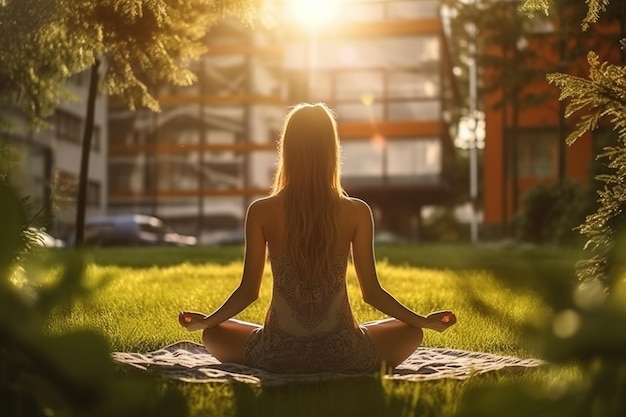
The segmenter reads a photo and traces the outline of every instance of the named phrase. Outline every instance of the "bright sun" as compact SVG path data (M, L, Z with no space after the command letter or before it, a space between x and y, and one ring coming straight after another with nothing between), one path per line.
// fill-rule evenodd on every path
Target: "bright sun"
M286 10L285 17L292 23L305 26L312 30L316 30L328 25L336 18L339 0L286 0Z

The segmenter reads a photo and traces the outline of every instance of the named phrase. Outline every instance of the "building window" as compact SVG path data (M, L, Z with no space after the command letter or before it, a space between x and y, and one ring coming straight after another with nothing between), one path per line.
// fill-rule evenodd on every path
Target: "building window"
M101 204L101 186L100 182L96 181L88 181L87 184L86 202L86 206L90 208L100 208Z
M295 66L299 64L303 69L307 67L320 70L347 68L418 68L428 64L440 62L440 40L438 35L429 34L418 36L390 36L362 39L345 39L332 42L318 44L311 52L309 56L302 54L299 58L303 60L298 63L289 63Z
M383 144L370 140L365 140L342 142L343 160L342 173L344 177L353 178L373 178L380 179L383 175L383 157L384 151Z
M441 173L442 167L442 152L441 141L437 138L402 138L386 139L380 138L344 141L342 144L343 158L342 174L348 184L379 184L386 180L392 183L426 183L436 181Z
M387 172L390 177L435 177L440 174L442 165L442 158L441 143L439 139L434 139L392 140L388 140L387 161Z
M108 172L108 180L109 190L114 192L125 191L137 191L141 188L140 186L142 179L142 168L133 161L111 161Z
M55 177L54 181L55 185L54 193L54 197L57 202L61 204L75 204L77 200L79 180L77 175L60 170L55 171ZM101 198L101 185L100 181L91 180L87 181L86 206L92 208L100 208L102 199Z
M80 144L82 135L82 119L75 115L58 109L55 114L55 127L56 135L59 139L74 143Z
M335 75L335 100L339 102L349 100L353 100L360 101L366 98L375 101L383 99L385 94L384 75L383 71L370 71L356 70L352 71L340 72Z
M558 132L554 130L519 130L518 139L516 148L517 172L518 178L526 178L543 179L555 177L556 165Z
M392 20L404 20L413 19L438 18L440 5L438 0L423 0L416 2L413 0L395 0L387 3L387 19Z
M426 100L424 101L392 101L387 104L387 119L396 121L417 120L439 120L441 117L441 104L439 101L431 100Z
M92 150L95 151L100 151L101 147L101 127L97 125L94 125L93 129L92 144Z
M435 98L440 96L439 85L439 74L436 72L425 72L414 70L395 70L388 72L387 79L387 96L391 99Z

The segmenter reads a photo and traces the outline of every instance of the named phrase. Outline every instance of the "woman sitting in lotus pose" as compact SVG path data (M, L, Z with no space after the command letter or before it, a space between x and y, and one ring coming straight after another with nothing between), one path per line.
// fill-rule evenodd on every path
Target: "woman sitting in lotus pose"
M334 114L323 104L301 104L294 107L286 116L279 144L279 163L271 196L254 201L248 208L245 224L245 253L241 283L220 308L210 315L182 310L179 315L179 323L189 330L203 330L202 340L208 351L220 361L243 364L279 373L316 372L370 372L384 366L393 367L404 361L422 342L424 328L442 332L456 322L456 316L450 311L434 312L426 316L419 315L407 308L381 287L377 276L373 247L373 217L369 206L361 200L347 196L340 183L340 146ZM349 303L346 285L346 267L351 254L364 301L392 318L361 324L356 323ZM263 326L231 319L257 299L267 257L270 261L273 275L273 295Z

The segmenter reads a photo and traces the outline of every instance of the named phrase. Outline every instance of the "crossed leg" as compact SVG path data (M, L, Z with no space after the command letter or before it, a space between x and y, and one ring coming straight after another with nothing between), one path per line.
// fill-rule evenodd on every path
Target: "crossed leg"
M410 356L421 343L423 339L423 329L414 327L404 322L394 318L390 318L361 324L368 330L370 335L378 357L378 366L385 366L389 368L393 368L401 363Z
M409 357L421 343L423 338L423 332L421 328L414 327L394 318L362 323L369 332L378 357L378 365L384 365L388 367L395 367ZM245 345L251 333L262 326L255 324L234 319L230 319L217 326L203 330L202 340L208 352L223 363L243 363Z
M202 341L208 352L220 361L224 363L237 363L242 364L244 359L244 353L245 345L251 333L262 326L234 319L229 319L214 327L210 328L204 329L202 335Z

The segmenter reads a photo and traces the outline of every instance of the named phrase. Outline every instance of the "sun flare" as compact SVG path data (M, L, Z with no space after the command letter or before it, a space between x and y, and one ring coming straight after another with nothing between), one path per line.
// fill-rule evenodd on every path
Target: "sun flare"
M338 0L286 0L286 19L295 24L305 26L311 30L315 30L330 25L336 19L340 1Z

